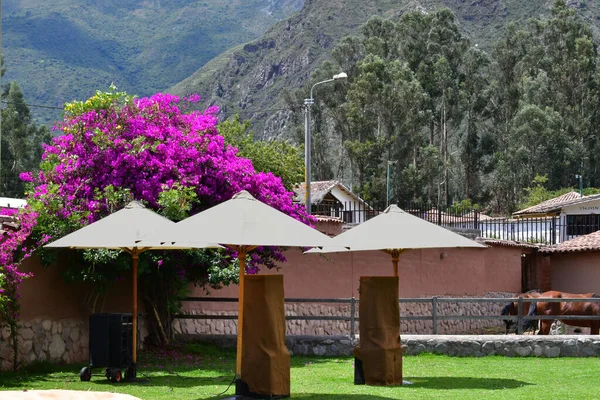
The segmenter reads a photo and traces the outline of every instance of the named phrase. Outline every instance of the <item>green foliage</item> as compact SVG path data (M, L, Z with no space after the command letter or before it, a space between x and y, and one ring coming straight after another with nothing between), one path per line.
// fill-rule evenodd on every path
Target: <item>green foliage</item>
M168 186L164 185L158 199L158 203L161 208L162 214L169 219L176 222L184 219L188 217L194 205L198 203L198 197L192 187L185 187L178 183L174 183L170 188Z
M480 208L478 204L473 204L471 200L472 199L466 199L456 202L455 202L450 206L448 208L448 212L455 214L459 214L473 210L479 210L479 207Z
M525 189L526 197L522 204L521 202L520 208L522 209L536 205L542 202L554 198L544 185L547 183L548 179L546 175L542 176L536 175L532 182L535 186L526 188Z
M45 125L38 126L32 122L31 113L20 87L16 82L11 82L4 91L3 98L7 103L2 110L1 160L0 171L1 194L6 197L21 198L25 196L25 185L19 174L26 172L38 172L42 153L42 144L51 142L51 135L49 130Z
M241 121L239 114L219 124L217 127L218 132L224 137L226 143L238 149L238 154L242 157L251 159L255 170L262 172L270 172L281 178L285 187L289 190L296 184L304 181L304 160L299 148L285 141L274 139L265 141L255 140L253 132L250 130L251 124L249 120Z

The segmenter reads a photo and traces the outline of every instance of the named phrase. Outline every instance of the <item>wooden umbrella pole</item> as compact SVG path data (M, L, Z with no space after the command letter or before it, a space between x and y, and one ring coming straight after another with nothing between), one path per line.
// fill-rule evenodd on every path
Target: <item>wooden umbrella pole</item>
M392 258L394 270L394 276L397 277L398 277L398 265L400 252L398 251L393 251L392 254Z
M137 354L137 301L138 295L137 291L138 275L138 265L139 255L135 250L132 254L133 262L133 301L132 324L132 362L134 366L136 364Z
M237 337L236 366L236 378L241 378L242 358L243 330L243 325L244 309L243 305L244 293L244 282L246 255L246 249L242 247L238 251L238 257L240 265L239 278L238 320Z

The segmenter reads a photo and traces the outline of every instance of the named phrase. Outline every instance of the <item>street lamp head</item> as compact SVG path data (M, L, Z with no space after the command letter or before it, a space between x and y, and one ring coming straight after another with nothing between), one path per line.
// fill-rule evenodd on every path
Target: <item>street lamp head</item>
M340 72L340 73L333 76L333 78L334 80L345 79L348 77L346 73L344 72Z

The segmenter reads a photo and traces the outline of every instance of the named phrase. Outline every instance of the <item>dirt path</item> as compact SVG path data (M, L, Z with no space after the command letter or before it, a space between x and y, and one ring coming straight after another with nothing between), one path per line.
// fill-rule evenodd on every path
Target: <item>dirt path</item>
M81 391L59 390L30 390L26 391L0 391L0 398L3 400L141 400L139 398L124 394L104 392Z

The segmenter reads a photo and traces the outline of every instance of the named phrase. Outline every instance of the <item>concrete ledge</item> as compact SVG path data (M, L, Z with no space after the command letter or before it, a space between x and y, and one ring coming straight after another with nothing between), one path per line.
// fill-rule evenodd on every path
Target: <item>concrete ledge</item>
M415 355L423 353L444 354L452 356L477 357L496 355L511 357L595 357L600 356L600 335L552 335L548 336L526 335L519 336L515 335L402 335L402 346L405 355ZM358 344L356 339L351 340L348 336L291 336L286 336L286 345L292 354L301 355L335 356L339 355L350 356L354 347ZM236 348L236 335L186 335L178 337L185 341L190 341L208 343L224 348Z

